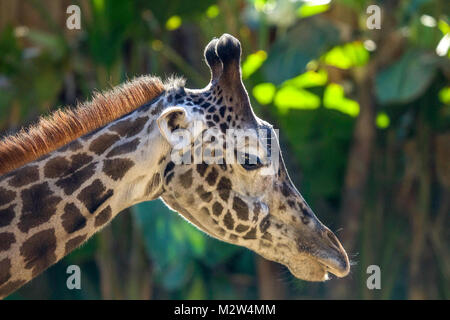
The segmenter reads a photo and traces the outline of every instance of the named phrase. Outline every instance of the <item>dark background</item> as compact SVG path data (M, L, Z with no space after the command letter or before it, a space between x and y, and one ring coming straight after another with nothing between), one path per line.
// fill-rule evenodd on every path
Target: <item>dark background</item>
M256 113L279 129L286 163L292 179L321 221L337 233L353 262L349 277L321 283L298 281L282 266L266 261L247 249L223 243L206 236L158 201L138 205L123 212L111 224L87 243L10 297L16 299L255 299L263 298L285 299L448 299L450 295L449 213L450 209L450 131L449 2L445 0L366 1L350 0L318 1L225 0L77 1L0 0L0 135L10 134L56 108L88 99L94 90L104 90L140 74L153 74L165 78L173 74L185 76L188 87L199 88L207 85L209 73L202 56L204 46L213 38L227 32L239 38L243 47L243 75ZM66 267L72 264L80 265L82 272L82 290L66 289ZM66 7L77 3L81 8L81 30L66 29ZM381 30L368 30L366 9L371 3L381 6ZM368 290L366 268L373 264L381 267L381 290Z

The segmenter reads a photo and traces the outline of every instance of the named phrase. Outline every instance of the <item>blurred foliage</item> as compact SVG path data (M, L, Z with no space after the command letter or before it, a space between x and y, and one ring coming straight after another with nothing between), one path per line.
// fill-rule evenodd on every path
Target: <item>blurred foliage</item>
M263 281L282 286L277 297L296 298L365 298L369 299L450 298L449 271L450 154L449 13L448 1L442 0L363 1L359 0L200 0L76 1L82 8L82 30L68 30L54 17L62 14L48 10L50 1L25 1L42 21L39 25L12 17L10 23L0 30L0 131L12 132L61 105L72 105L87 98L96 90L108 88L136 75L152 73L163 78L173 73L185 76L189 87L204 86L210 76L202 57L204 45L212 38L227 32L239 37L243 46L243 76L256 113L279 128L286 163L293 180L321 220L339 235L347 232L345 213L340 211L347 186L346 171L353 170L348 161L352 148L362 137L355 136L358 120L367 114L367 101L375 105L371 121L376 137L370 152L370 166L363 194L363 207L357 218L356 246L348 250L354 264L349 278L323 283L307 283L295 279L281 265L271 274L264 273L259 258L249 250L220 242L205 235L158 200L137 205L116 218L108 228L10 298L48 298L61 299L128 298L245 299L263 297ZM68 291L65 286L65 267L77 263L83 271L82 291ZM383 290L371 291L366 288L366 267L371 264L381 265ZM373 3L381 5L383 18L381 30L368 30L366 8ZM109 294L107 282L116 283L120 295ZM339 283L347 285L347 290L339 290ZM395 51L387 55L381 50Z

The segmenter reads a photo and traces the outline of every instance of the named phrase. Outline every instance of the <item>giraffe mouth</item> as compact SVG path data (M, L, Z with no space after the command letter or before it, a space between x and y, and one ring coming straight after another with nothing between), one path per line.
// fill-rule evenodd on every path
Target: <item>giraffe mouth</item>
M347 263L342 263L342 261L339 261L328 259L325 261L321 259L316 261L323 267L326 274L326 280L330 279L328 273L330 273L339 278L341 278L347 276L350 270L349 264Z

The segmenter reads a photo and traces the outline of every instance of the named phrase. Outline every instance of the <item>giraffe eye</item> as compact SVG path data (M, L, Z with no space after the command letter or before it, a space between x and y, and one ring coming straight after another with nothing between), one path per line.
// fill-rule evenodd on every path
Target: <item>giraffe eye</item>
M255 170L263 166L263 164L260 158L256 156L247 154L245 154L243 158L243 161L241 161L241 166L248 171Z

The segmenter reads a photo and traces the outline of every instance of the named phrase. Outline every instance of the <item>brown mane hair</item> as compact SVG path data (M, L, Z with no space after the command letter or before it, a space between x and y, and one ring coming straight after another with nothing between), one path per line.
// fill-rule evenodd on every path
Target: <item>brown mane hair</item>
M68 108L55 111L49 116L40 118L36 124L20 131L16 134L3 138L0 142L0 176L57 149L74 140L132 111L161 94L164 90L164 86L159 78L146 76L142 76L118 86L107 92L101 93L96 93L91 101L80 104L75 108Z

